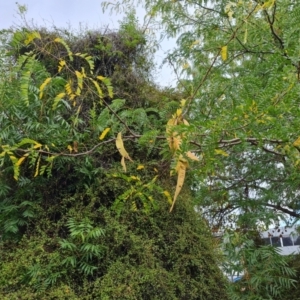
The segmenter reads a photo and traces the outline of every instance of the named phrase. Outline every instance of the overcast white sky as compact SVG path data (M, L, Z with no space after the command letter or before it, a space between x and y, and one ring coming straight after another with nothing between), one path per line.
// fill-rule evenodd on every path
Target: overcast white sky
M108 12L103 13L101 5L102 0L20 0L17 2L21 5L26 5L28 10L26 14L26 19L29 21L33 20L34 24L50 27L53 26L66 28L70 25L73 29L78 28L81 24L90 28L102 28L107 26L111 29L117 29L119 24L118 21L122 19L122 15L111 14ZM16 0L0 0L0 29L8 28L14 25L20 25L21 21L18 12ZM165 66L157 71L156 82L162 85L174 85L175 81L175 77L169 67ZM174 42L164 41L161 46L163 48L156 54L155 59L156 63L160 65L166 51L173 47ZM142 25L145 13L144 13L143 9L139 8L137 10L137 15Z

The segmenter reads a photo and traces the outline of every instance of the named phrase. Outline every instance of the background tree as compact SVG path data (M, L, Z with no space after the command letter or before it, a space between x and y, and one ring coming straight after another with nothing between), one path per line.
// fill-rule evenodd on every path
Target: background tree
M164 32L167 37L177 37L177 47L167 58L178 74L178 85L188 93L187 108L183 113L190 121L186 135L195 152L202 157L201 166L191 170L194 176L193 187L195 203L206 216L214 230L231 227L242 235L263 225L278 224L282 221L291 225L299 219L299 132L299 50L298 42L300 34L297 25L299 21L299 5L290 0L266 1L145 1L145 5L150 17L157 16L164 26ZM126 0L116 5L129 4Z
M219 216L220 221L233 211L243 211L242 218L246 215L247 223L250 219L266 221L285 215L298 219L298 158L298 99L299 87L297 43L300 34L296 25L299 15L298 8L290 1L251 1L234 3L223 1L212 2L200 1L145 1L150 14L161 16L166 36L178 36L178 46L168 59L187 76L188 81L178 81L190 94L188 98L189 107L185 113L192 120L194 126L188 129L194 135L191 140L195 150L203 154L203 166L195 171L196 185L203 182L203 187L199 188L199 201L207 206L212 206L213 217Z

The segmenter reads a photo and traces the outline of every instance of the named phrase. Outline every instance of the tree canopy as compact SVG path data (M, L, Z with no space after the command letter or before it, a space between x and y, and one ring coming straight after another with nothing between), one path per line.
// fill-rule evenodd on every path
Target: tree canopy
M64 31L23 27L2 32L0 90L1 94L0 135L0 198L0 228L5 245L3 267L10 271L10 255L20 258L16 273L3 275L3 293L15 293L21 285L31 293L40 293L56 285L73 291L72 297L82 297L84 290L90 293L103 291L99 299L116 299L122 295L128 299L214 299L227 297L221 272L217 266L220 262L207 226L213 231L228 231L228 244L224 245L228 259L238 261L245 276L241 284L227 290L231 298L268 299L278 297L292 285L294 273L275 250L253 241L256 229L284 221L288 225L299 220L299 164L300 160L299 113L299 25L300 7L290 0L248 1L167 1L145 0L144 4L150 22L161 24L165 36L177 38L177 47L165 58L178 76L178 85L173 88L161 88L152 83L152 53L145 27L142 31L131 13L117 31L90 31L77 35ZM22 257L18 246L12 254L8 254L13 242L28 249ZM42 249L37 262L34 258L36 243ZM116 4L115 8L137 2L125 0ZM115 289L112 278L118 282L120 289ZM154 295L144 292L154 287ZM264 270L271 270L266 281ZM188 250L187 244L200 246ZM205 263L199 258L205 252ZM28 258L31 264L22 266ZM59 268L60 262L69 268ZM72 266L77 272L69 274ZM270 289L261 287L270 283ZM105 9L112 3L104 3Z
M299 31L297 24L299 20L299 7L292 1L278 1L145 1L149 16L153 17L157 16L164 27L166 37L177 37L177 47L167 58L178 74L178 87L186 92L187 107L184 113L192 124L187 130L190 134L189 141L195 152L202 156L201 166L193 170L198 197L198 203L209 208L211 218L218 224L229 222L225 217L234 214L242 223L244 218L247 223L261 221L266 223L283 218L288 222L288 217L292 217L292 221L299 218L298 206L299 166L299 117L299 51L298 47ZM115 5L127 4L131 1L125 0Z
M176 90L159 88L151 80L151 54L144 32L140 30L133 15L129 15L118 31L91 31L76 35L61 30L38 28L19 28L2 32L2 60L0 86L1 95L0 106L0 149L1 179L0 230L1 234L0 293L2 299L205 299L226 298L226 280L219 267L221 256L205 221L194 209L190 189L177 185L176 192L185 195L186 201L178 203L170 214L176 182L169 174L172 156L183 166L198 159L187 149L187 158L179 157L165 133L168 120L172 123L168 131L176 138L172 126L184 127L182 115L182 93Z

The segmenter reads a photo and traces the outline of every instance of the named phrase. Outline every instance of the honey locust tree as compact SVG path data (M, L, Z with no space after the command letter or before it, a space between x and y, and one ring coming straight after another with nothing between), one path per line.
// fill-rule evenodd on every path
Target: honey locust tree
M229 222L228 216L234 217L236 222L250 227L260 221L267 224L279 218L295 221L299 218L299 122L299 49L298 42L300 34L297 26L300 10L293 1L275 1L144 1L150 18L159 17L164 29L165 37L177 37L177 45L167 58L178 76L178 86L186 94L186 105L182 115L190 121L190 126L186 127L189 147L202 157L201 166L190 170L194 175L194 189L198 203L207 208L210 220L217 226ZM130 1L123 1L119 6Z
M0 231L1 235L0 290L1 299L23 298L28 299L226 299L225 280L219 267L220 255L206 223L194 210L190 189L183 185L188 164L198 163L199 158L192 152L188 144L184 148L179 147L187 137L188 119L182 115L186 104L181 92L158 88L151 81L151 55L147 37L139 28L133 15L129 15L118 31L88 31L77 36L67 31L25 27L2 32L0 95ZM179 195L186 200L174 202ZM177 176L170 179L170 169Z
M143 1L150 17L163 25L165 37L177 38L177 46L167 59L178 75L178 86L188 94L183 114L191 123L187 128L188 142L194 152L201 156L201 163L190 171L195 176L192 185L196 204L205 215L216 231L231 226L243 234L257 229L260 225L279 224L279 220L284 220L288 225L299 220L299 143L299 97L300 87L299 42L300 32L298 26L300 15L298 2L288 0L250 1L192 1L176 1ZM232 243L242 245L245 241L242 236ZM117 8L130 2L126 0L116 4ZM250 289L254 293L258 291L254 288ZM271 290L269 297L274 297ZM237 298L242 298L242 292ZM239 244L237 240L244 241Z

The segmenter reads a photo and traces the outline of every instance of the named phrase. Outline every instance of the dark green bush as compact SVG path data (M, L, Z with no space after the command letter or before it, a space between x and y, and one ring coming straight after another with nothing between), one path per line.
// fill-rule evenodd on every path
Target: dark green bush
M79 204L81 197L77 197L76 206L65 210L59 223L55 225L43 218L39 223L38 230L23 237L21 242L14 244L7 242L2 244L0 274L0 299L152 299L213 299L226 299L224 278L218 266L218 254L212 237L204 222L192 208L189 202L179 202L173 213L169 214L167 202L158 198L158 208L147 213L140 211L135 212L126 207L118 218L112 210L101 206L95 210L99 198L90 195L92 205ZM70 203L70 199L62 199L62 207Z

